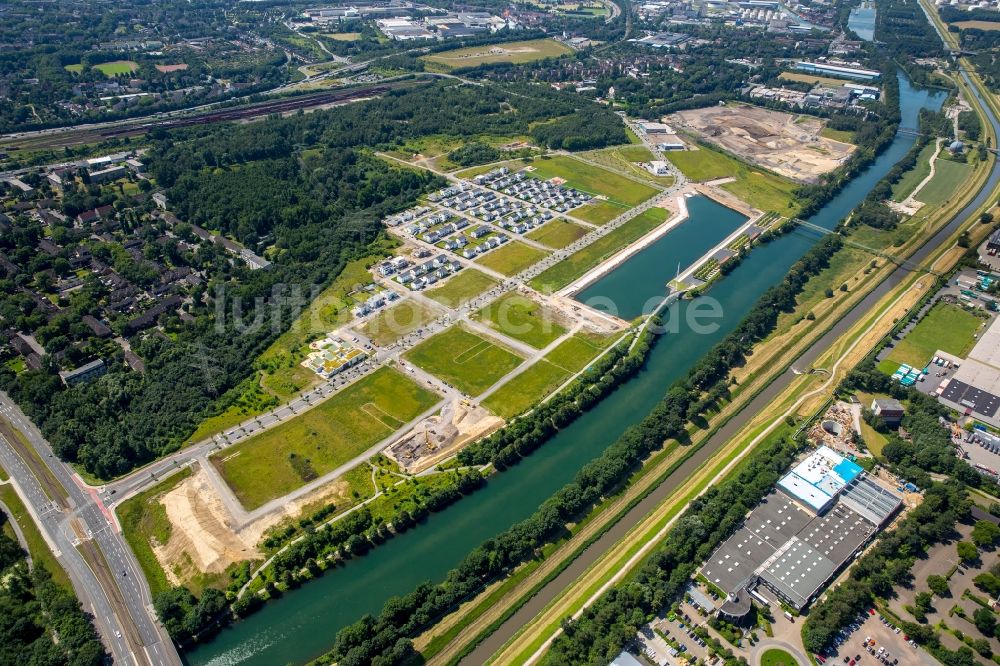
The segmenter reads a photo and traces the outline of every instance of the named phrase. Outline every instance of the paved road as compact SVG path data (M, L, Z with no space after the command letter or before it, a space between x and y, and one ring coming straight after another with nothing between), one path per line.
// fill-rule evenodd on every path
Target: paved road
M0 415L23 435L51 476L40 480L39 469L30 467L30 456L19 454L17 443L0 434L0 463L8 472L17 490L62 566L66 569L84 608L93 614L95 623L116 664L165 665L181 664L180 657L165 632L152 617L149 588L131 552L111 524L95 493L86 491L77 484L71 469L54 457L48 444L27 418L6 394L0 393ZM49 497L43 487L55 496Z
M693 455L582 553L558 576L541 589L460 663L468 666L484 663L523 626L531 621L546 605L584 573L589 566L624 537L628 530L659 504L667 499L680 482L708 462L714 453L739 431L745 421L738 413L723 426ZM879 300L902 282L911 271L900 266L817 341L789 364L801 368L808 367L840 337L857 322L869 314ZM974 199L912 255L907 266L920 265L986 202L1000 181L1000 159L995 164L987 182ZM755 397L740 413L757 414L790 385L795 376L794 372L786 371ZM967 74L963 73L995 131L1000 137L1000 124L969 80Z

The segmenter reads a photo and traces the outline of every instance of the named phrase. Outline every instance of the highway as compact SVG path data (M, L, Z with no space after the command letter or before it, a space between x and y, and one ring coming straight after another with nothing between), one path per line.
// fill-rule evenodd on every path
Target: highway
M93 615L95 624L116 664L129 665L180 665L180 658L166 632L153 617L149 588L131 552L109 519L110 515L94 491L83 489L72 469L55 457L49 445L35 427L6 394L0 392L0 464L10 475L11 481L59 562L66 570L85 609Z
M808 367L854 325L868 315L882 298L900 284L913 271L908 267L920 265L964 224L974 217L1000 184L1000 160L996 160L987 181L973 200L968 204L911 256L906 264L897 268L808 349L789 363L789 369L758 394L741 412L730 419L672 474L639 502L553 579L480 643L459 663L466 665L485 663L524 626L530 623L552 600L569 587L606 551L617 546L626 533L660 503L667 500L681 482L710 461L712 455L740 430L745 422L740 413L757 414L768 408L769 404L789 386L796 375L790 370L793 365L800 368ZM963 77L986 115L996 136L1000 136L1000 123L967 75L963 72Z

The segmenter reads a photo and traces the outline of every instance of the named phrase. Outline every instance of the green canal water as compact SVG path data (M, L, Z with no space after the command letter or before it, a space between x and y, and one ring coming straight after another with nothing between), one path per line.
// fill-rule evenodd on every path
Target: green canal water
M679 270L684 270L748 220L743 215L707 197L698 195L686 199L688 219L629 259L624 263L577 294L576 298L587 305L630 321L641 314L652 312L662 299L664 285L676 276Z
M781 280L791 265L818 239L816 233L799 229L753 251L744 262L709 291L725 313L713 334L696 333L681 326L679 332L666 334L652 350L644 370L522 462L490 480L486 487L426 520L424 524L401 535L271 603L252 616L221 632L215 639L182 655L191 666L271 666L303 663L329 650L338 631L367 613L377 613L388 598L408 592L423 580L438 581L474 547L531 514L542 502L572 478L580 468L610 445L627 427L645 416L674 381L739 322L764 290ZM632 306L664 292L665 275L673 276L679 256L672 232L596 285L600 295ZM810 221L831 229L909 149L914 140L912 133L898 136L887 150ZM940 108L945 94L915 89L900 78L902 126L914 129L919 108ZM691 303L681 302L664 314L682 320ZM705 228L695 216L674 231ZM727 233L720 226L715 240L706 239L700 244L709 248Z

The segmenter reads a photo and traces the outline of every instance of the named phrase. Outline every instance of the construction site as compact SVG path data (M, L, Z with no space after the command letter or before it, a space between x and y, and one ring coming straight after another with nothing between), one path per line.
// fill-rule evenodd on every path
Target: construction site
M854 145L822 136L827 121L812 116L785 113L743 104L730 104L725 106L710 107L677 112L668 116L667 122L752 164L756 164L801 183L817 183L821 176L841 166L855 150Z
M425 470L454 453L469 442L488 434L502 425L503 421L484 408L465 399L454 399L444 404L439 414L427 418L398 440L385 449L384 453L398 464L403 472L415 474Z

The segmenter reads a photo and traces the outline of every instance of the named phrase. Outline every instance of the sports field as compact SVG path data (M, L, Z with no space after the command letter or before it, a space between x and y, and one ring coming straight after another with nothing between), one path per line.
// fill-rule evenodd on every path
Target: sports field
M973 348L975 341L973 335L979 331L983 320L960 307L950 304L938 303L928 313L893 349L886 358L893 363L893 372L902 362L921 369L931 360L938 349L963 358Z
M566 328L560 323L563 319L558 312L531 298L515 292L508 292L474 314L473 318L510 337L530 345L538 349L542 349L566 333Z
M452 69L474 67L485 64L506 63L520 64L551 57L564 55L574 52L571 48L552 39L539 39L533 40L471 47L449 50L420 57L424 61L446 69Z
M514 353L475 334L460 325L456 325L416 346L405 354L404 358L470 396L477 396L522 363L522 358Z
M437 394L423 388L396 370L383 367L346 388L315 407L275 427L212 456L211 460L244 506L250 510L290 492L348 462L435 405L441 399Z
M552 293L568 285L591 269L661 224L667 219L668 210L654 207L645 211L600 239L571 255L564 260L546 270L528 283L540 293Z
M699 150L691 151L673 151L666 154L667 158L686 176L693 181L700 182L729 177L735 177L736 181L720 186L752 206L767 212L777 212L787 216L795 213L794 194L799 185L790 180L780 177L761 168L756 168L720 152L701 146Z
M555 219L528 233L526 237L554 249L561 249L578 240L588 233L589 229L580 225L561 219Z
M527 411L559 387L571 376L584 367L615 339L610 337L582 334L577 334L564 341L534 365L512 379L493 394L483 401L483 405L498 416L507 419Z
M614 172L565 155L537 158L530 164L533 169L531 175L546 180L556 177L566 180L565 185L595 195L604 195L610 201L629 206L634 206L655 195L658 190L652 186L631 179Z
M119 60L103 63L98 65L94 65L93 68L99 71L108 77L124 74L130 74L139 68L138 62Z
M421 328L444 313L440 311L414 299L407 299L388 307L384 308L378 313L366 321L358 331L380 346L388 346L406 335Z
M424 291L425 295L447 307L457 308L498 284L496 279L472 268L463 270L446 281L443 285Z
M960 185L967 180L971 173L973 167L969 164L946 159L938 159L935 163L935 176L921 189L913 196L923 203L932 205L939 204L949 199Z
M481 265L508 276L512 276L531 266L547 256L547 252L518 241L510 241L504 245L474 260Z

